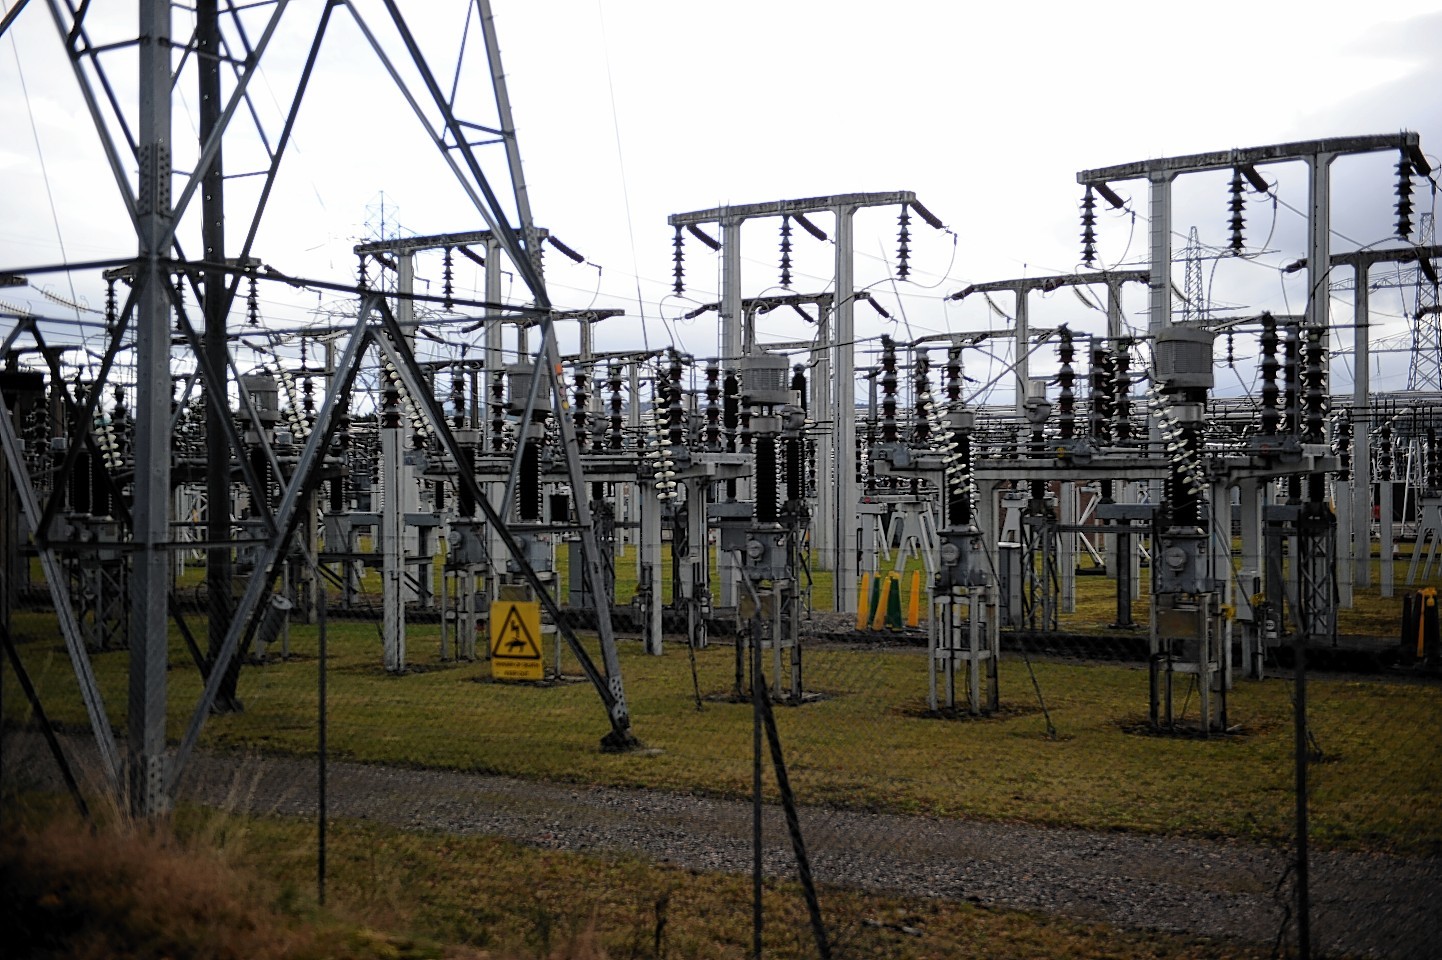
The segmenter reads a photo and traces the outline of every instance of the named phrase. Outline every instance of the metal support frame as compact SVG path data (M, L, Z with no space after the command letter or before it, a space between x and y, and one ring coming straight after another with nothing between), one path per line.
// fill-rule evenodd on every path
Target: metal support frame
M829 211L835 216L834 259L834 303L828 326L828 365L833 377L849 377L854 369L854 312L853 217L858 210L869 206L911 204L917 199L911 190L885 193L855 193L812 198L726 206L668 216L668 224L675 228L715 223L721 227L722 282L721 337L728 365L743 355L743 324L740 275L740 231L748 219ZM817 479L824 480L826 468L832 470L831 483L819 482L822 500L817 511L823 521L816 524L820 566L834 570L834 603L837 610L855 609L860 570L857 557L857 500L854 387L835 382L834 419L830 433L818 436L818 459L829 464ZM835 499L829 505L825 499L834 492Z
M76 617L67 586L68 580L54 548L37 543L37 554L55 606L59 629L77 679L81 697L101 761L101 768L108 783L117 793L123 789L123 764L105 708L103 696L87 654L81 626ZM0 443L24 517L34 530L39 521L40 515L36 494L24 466L23 449L15 432L13 416L0 393Z
M995 599L988 587L951 587L933 596L932 616L928 625L929 666L928 677L928 704L931 712L958 710L957 677L959 665L965 663L964 687L965 711L972 715L990 715L999 707L999 622L994 610Z
M171 104L173 79L192 52L171 42L169 2L139 0L136 41L138 61L138 109L132 121L104 70L102 57L117 45L93 43L85 20L89 6L46 1L138 242L134 261L60 265L67 270L122 266L133 285L119 326L135 323L137 356L136 459L131 588L130 769L125 781L133 810L145 816L164 811L204 719L233 670L209 668L229 663L256 626L254 619L280 567L301 506L309 497L325 452L320 438L336 429L331 396L273 515L258 497L263 524L257 552L263 560L224 631L213 629L205 691L178 753L167 763L165 730L170 566L170 324L173 313L194 354L215 423L209 441L211 462L238 460L246 483L255 490L255 478L226 408L227 382L238 375L224 342L225 317L240 282L257 266L249 254L332 14L338 8L350 13L535 298L540 311L548 311L533 226L488 2L480 0L479 12L501 124L492 134L504 145L519 228L514 231L482 171L467 124L454 112L455 96L445 97L393 0L384 3L425 91L414 95L351 2L330 0L320 8L310 49L278 139L268 136L250 102L249 85L289 9L289 0L275 0L252 42L235 7L202 0L196 10L202 109L199 158L171 201ZM55 550L46 537L59 499L40 504L19 460L10 458L29 497L29 517L108 774L119 788L122 777ZM245 113L256 123L269 163L238 259L225 258L222 146L235 118ZM228 516L230 476L216 467L209 492L212 531L204 546L212 555L214 585L225 579L232 532ZM600 624L609 675L600 679L618 747L631 740L608 618ZM168 275L178 272L196 288L204 277L205 338L195 333L177 300ZM203 260L187 261L175 238L182 218L201 189ZM94 444L85 427L94 410L94 400L72 406L78 426L63 469L73 469L80 450ZM584 491L574 436L564 416L560 417L572 488ZM548 371L560 370L554 337L546 334L540 361ZM588 583L600 583L594 539L586 543ZM230 23L243 51L233 56L220 21ZM258 425L255 408L243 385L237 382L243 410ZM353 351L370 342L364 319L351 338ZM441 126L430 125L420 103L427 99L440 112ZM102 384L121 340L116 334L102 366ZM227 64L235 75L223 98L219 72ZM3 33L25 5L20 3L0 23ZM275 470L275 454L264 444L262 454ZM579 498L583 531L589 528L583 500ZM334 393L348 393L349 380L337 383ZM363 303L362 316L376 307Z
M1033 501L1021 517L1021 572L1022 624L1027 631L1049 632L1057 630L1059 605L1058 546L1058 533L1055 519L1048 506Z
M461 469L458 474L485 515L485 520L497 530L503 543L542 605L602 698L612 724L612 732L602 742L607 749L624 750L636 745L630 724L609 605L597 604L595 625L602 654L604 674L596 669L578 638L565 623L560 607L529 566L524 548L483 493L471 472ZM588 584L593 595L606 595L596 534L587 500L573 423L567 415L566 385L559 377L561 366L552 323L544 316L540 325L542 341L539 353L548 359L547 370L555 372L546 378L558 406L557 426L561 436L569 484L579 495L574 498ZM427 419L447 455L456 463L462 463L461 450L439 405L421 380L416 362L393 315L381 304L383 336L374 338L378 346L391 359L402 382Z
M1014 294L1014 331L993 331L990 336L1010 335L1016 339L1015 360L1013 365L1015 388L1014 408L1018 417L1024 416L1024 404L1030 388L1030 339L1037 334L1051 334L1051 330L1033 332L1029 319L1029 295L1033 292L1048 292L1066 287L1105 285L1107 293L1108 338L1120 336L1120 287L1127 282L1147 283L1152 274L1146 270L1114 270L1074 274L1046 275L972 284L950 295L948 299L961 300L973 294L986 294L996 292L1010 292Z

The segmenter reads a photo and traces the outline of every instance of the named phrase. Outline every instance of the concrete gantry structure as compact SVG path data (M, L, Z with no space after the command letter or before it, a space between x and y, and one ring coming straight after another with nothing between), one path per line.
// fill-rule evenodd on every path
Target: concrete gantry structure
M707 238L708 245L716 244L722 258L720 317L723 364L735 365L746 353L741 266L741 229L749 219L791 217L821 241L828 237L808 216L827 212L833 216L834 248L831 310L818 329L818 343L826 347L813 370L817 411L832 408L832 430L820 432L817 458L818 522L814 528L814 545L823 568L835 571L834 601L837 609L855 609L858 583L856 456L852 439L855 433L854 361L855 355L854 305L859 296L854 284L854 214L863 208L894 205L914 211L937 229L942 224L908 191L847 194L719 207L668 216L668 224L677 230L678 246L682 230L699 231L701 227L714 224L720 228L720 244Z

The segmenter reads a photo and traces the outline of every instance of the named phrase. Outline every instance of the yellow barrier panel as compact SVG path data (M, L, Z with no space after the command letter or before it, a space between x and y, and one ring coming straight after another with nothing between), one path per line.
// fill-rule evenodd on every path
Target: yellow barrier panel
M856 620L856 630L861 631L866 630L869 620L871 585L871 576L869 572L863 572L857 601Z
M884 578L880 578L880 596L875 608L874 615L871 625L872 629L878 630L885 628L886 614L892 591L893 581L898 581L899 577L894 572Z
M1437 592L1436 588L1427 587L1419 590L1418 595L1422 601L1417 612L1417 637L1416 656L1419 661L1424 659L1426 650L1425 645L1426 616L1424 611L1428 608L1435 607L1437 602L1436 598Z

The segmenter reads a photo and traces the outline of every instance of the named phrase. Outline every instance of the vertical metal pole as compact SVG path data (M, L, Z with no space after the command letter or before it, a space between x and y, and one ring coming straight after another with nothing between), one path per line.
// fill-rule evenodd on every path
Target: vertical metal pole
M1380 574L1379 585L1381 598L1391 598L1394 594L1394 574L1393 481L1389 478L1379 481L1378 509L1379 507L1378 534L1380 561Z
M857 531L858 492L856 474L855 429L854 304L852 248L854 207L835 207L835 326L834 335L835 419L834 440L836 501L833 515L836 531L834 538L838 553L835 569L834 590L835 609L839 612L853 611L856 607L858 582Z
M1029 295L1027 289L1019 288L1015 290L1015 362L1014 366L1015 382L1015 395L1014 408L1017 417L1023 417L1025 412L1025 401L1030 390L1029 363Z
M1078 533L1066 528L1075 526L1077 522L1077 484L1072 481L1063 481L1059 486L1059 523L1064 528L1058 539L1058 555L1060 598L1060 612L1071 614L1076 611L1076 586L1077 545Z
M687 601L689 634L690 643L704 649L708 644L708 628L703 612L711 609L709 566L708 524L706 516L709 484L706 477L686 479L685 484L687 495L687 531L688 547L683 585Z
M205 352L216 381L202 385L212 399L206 408L207 504L207 537L213 544L225 544L231 539L230 477L232 458L226 431L217 421L229 407L227 334L228 278L220 269L208 269L204 279ZM199 0L196 7L198 52L197 67L199 82L199 138L204 144L217 128L222 110L220 78L218 0ZM230 546L220 545L206 551L206 578L209 603L209 656L213 663L224 638L231 614L232 568ZM225 258L224 215L224 182L221 151L217 149L211 167L204 173L202 193L202 246L207 264L222 264ZM230 673L217 701L222 709L234 709L235 682ZM231 671L230 664L215 664L215 668Z
M1114 565L1116 569L1116 614L1115 627L1131 627L1135 626L1132 614L1133 590L1138 579L1136 566L1132 562L1137 553L1131 534L1131 525L1129 521L1124 521L1117 525L1114 541Z
M1334 502L1338 537L1341 545L1346 548L1353 531L1354 502L1345 483L1334 479L1335 489ZM1336 577L1336 605L1341 608L1350 608L1353 604L1353 576L1356 564L1345 561L1337 564ZM1365 560L1370 552L1369 545L1364 538L1357 546L1357 555ZM1364 501L1355 507L1356 512L1366 511L1365 495L1358 491L1357 495Z
M1316 599L1310 583L1301 582L1311 573L1315 540L1312 533L1308 532L1296 538L1304 553L1298 560L1298 601L1303 605L1294 639L1294 731L1296 895L1298 945L1297 957L1301 960L1311 960L1308 832L1308 770L1306 656L1311 627L1318 612L1311 607ZM1304 518L1301 523L1311 522Z
M1352 458L1353 498L1352 532L1353 586L1368 587L1370 583L1372 477L1370 454L1370 435L1373 423L1369 407L1370 385L1370 355L1369 294L1367 288L1368 265L1360 258L1355 267L1354 298L1354 389L1352 414L1353 446Z
M326 608L327 604L326 587L322 579L317 595L318 651L318 712L317 795L318 799L317 820L317 891L319 904L324 906L326 901L326 831L328 816L328 780L327 673L328 661Z
M169 513L171 379L169 366L170 318L168 279L162 263L169 251L171 158L170 45L170 0L142 0L139 7L138 250L136 282L139 286L136 339L135 460L133 530L135 544L129 637L131 649L128 709L130 807L136 816L152 817L167 810L165 730L167 691L169 567L166 553Z
M934 712L938 710L938 659L944 648L949 627L947 612L950 608L951 598L947 596L934 598L931 615L928 621L927 633L928 639L928 705L930 710Z
M753 712L753 814L752 824L753 836L752 892L753 896L753 960L762 960L763 905L762 873L763 869L762 792L762 734L763 714L762 699L766 694L762 679L762 607L755 588L750 591L755 605L751 629L751 689Z
M988 649L983 632L985 625L981 615L984 601L984 588L975 586L967 589L967 621L965 629L967 633L969 701L971 714L988 713L995 709L994 697L989 696L987 702L982 700L982 670L992 671L995 656ZM954 612L960 608L953 606ZM983 664L984 651L986 655Z

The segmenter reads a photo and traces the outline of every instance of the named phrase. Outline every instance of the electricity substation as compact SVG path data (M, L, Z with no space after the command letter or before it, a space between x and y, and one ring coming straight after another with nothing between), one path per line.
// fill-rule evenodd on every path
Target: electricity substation
M1416 543L1404 584L1382 563L1382 596L1427 583L1442 533L1442 331L1430 213L1414 217L1412 194L1435 175L1414 132L1262 145L1081 170L1079 271L981 282L941 292L953 302L986 297L997 323L915 337L858 335L858 317L888 317L881 295L856 281L857 249L892 244L892 281L907 281L914 247L962 230L907 189L758 201L671 214L668 223L676 295L696 271L719 273L719 297L686 317L715 327L713 355L617 346L631 321L620 309L566 309L548 295L543 252L581 262L561 223L534 223L487 2L479 3L494 121L476 122L427 64L395 2L383 4L417 80L407 97L474 204L443 234L370 238L342 252L354 271L325 278L300 276L253 244L266 200L227 203L226 143L244 124L252 77L288 5L267 7L238 42L239 12L201 0L194 35L173 37L169 3L143 0L134 44L140 104L131 116L105 79L107 38L91 36L85 5L33 5L24 15L54 18L135 230L135 254L92 263L3 264L7 295L70 273L105 291L103 307L76 321L0 304L0 482L3 621L38 604L56 618L111 786L141 812L164 810L209 715L241 706L245 672L285 654L291 629L326 617L379 619L374 668L402 677L421 663L492 659L497 680L543 681L568 656L594 687L605 715L604 750L635 747L620 648L631 643L660 658L723 643L736 647L736 697L749 697L749 663L763 663L772 702L808 704L807 644L829 642L804 626L821 610L848 621L834 632L851 643L889 628L921 647L916 685L935 714L993 714L1008 645L1045 646L1076 608L1079 571L1115 594L1113 634L1132 637L1148 668L1135 696L1156 732L1176 731L1183 684L1200 699L1188 734L1224 734L1233 690L1282 656L1290 664L1338 645L1337 616L1404 536ZM1177 274L1194 268L1174 247L1172 187L1194 175L1231 176L1215 204L1237 257L1246 251L1244 207L1267 197L1284 167L1306 176L1305 248L1291 252L1311 294L1299 313L1178 311ZM1331 164L1355 155L1386 155L1395 166L1393 244L1333 252ZM1379 394L1369 387L1368 270L1383 263L1413 271L1411 390ZM177 630L206 683L178 747L165 740L167 636ZM1110 270L1097 216L1135 203L1148 211L1146 255ZM110 732L91 657L129 650L128 732L122 743ZM282 329L261 306L300 288L336 299L321 322ZM171 100L181 82L202 91L198 141L175 168ZM1076 323L1033 324L1031 298L1073 288L1081 302ZM1252 397L1219 396L1215 371L1244 357L1257 368ZM266 162L246 175L273 182L286 152L290 124L263 132ZM807 244L830 261L822 283L792 272L792 259ZM765 335L768 317L798 317L811 335L782 343ZM1356 315L1339 321L1325 291L1352 277ZM773 265L743 255L742 235L779 238ZM1145 326L1122 322L1126 291L1146 296ZM440 648L406 641L415 623L440 624ZM1353 391L1332 390L1333 366L1346 347ZM315 38L347 12L350 4L327 4ZM482 290L461 287L461 266L483 270ZM84 325L89 353L65 331Z

